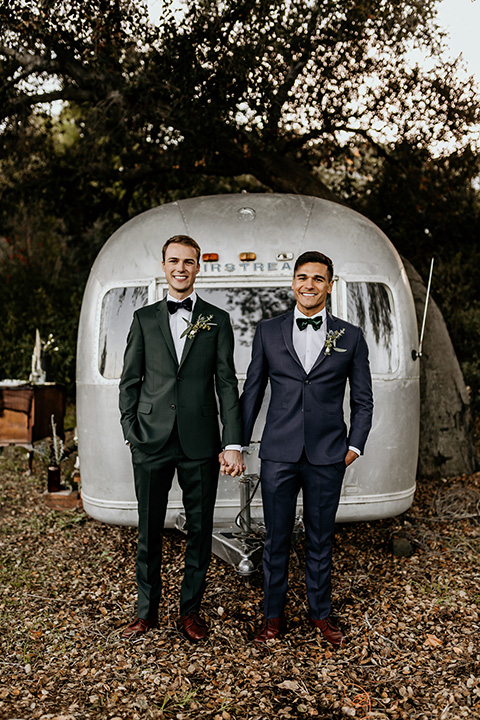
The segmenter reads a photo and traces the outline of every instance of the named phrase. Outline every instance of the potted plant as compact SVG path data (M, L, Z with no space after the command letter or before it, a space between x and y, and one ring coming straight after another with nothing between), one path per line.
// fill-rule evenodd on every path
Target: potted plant
M61 482L61 463L73 452L74 448L69 448L65 447L63 440L57 435L54 415L52 413L51 420L52 434L51 443L42 442L34 451L47 463L47 488L49 493L58 492L65 489Z

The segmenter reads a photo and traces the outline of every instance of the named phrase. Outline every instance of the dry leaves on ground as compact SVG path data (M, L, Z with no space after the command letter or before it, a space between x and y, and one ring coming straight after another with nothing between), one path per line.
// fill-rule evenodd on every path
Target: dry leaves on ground
M26 477L23 451L10 449L0 457L1 488L0 525L1 560L0 601L2 628L0 639L0 718L32 720L144 720L204 718L215 720L283 718L449 720L480 717L479 570L480 549L478 507L471 506L480 491L480 475L421 483L412 509L400 518L341 526L337 528L334 570L334 603L338 620L349 636L349 645L336 652L308 628L303 576L304 549L302 540L292 552L288 614L289 630L285 638L257 648L251 641L252 632L262 613L262 571L247 579L238 576L233 568L213 558L204 607L212 631L208 641L192 647L176 630L179 585L182 573L184 537L170 530L165 536L163 576L164 588L160 627L137 642L122 642L119 629L133 618L135 607L134 559L136 543L136 529L99 524L80 510L57 512L48 509L43 502L44 474ZM453 488L456 493L456 516L438 516L438 506ZM408 558L392 555L392 542L399 538L414 551ZM469 507L457 507L462 495L471 503Z

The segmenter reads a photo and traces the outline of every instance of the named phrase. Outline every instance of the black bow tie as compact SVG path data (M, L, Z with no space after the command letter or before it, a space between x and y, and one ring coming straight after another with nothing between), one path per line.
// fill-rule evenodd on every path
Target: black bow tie
M175 301L167 300L167 304L168 312L172 314L176 313L178 309L183 308L187 310L188 312L192 311L193 303L192 298L188 297L183 300L178 302Z
M322 325L323 319L321 316L317 318L297 318L296 321L298 328L302 331L306 329L308 325L311 325L316 332Z

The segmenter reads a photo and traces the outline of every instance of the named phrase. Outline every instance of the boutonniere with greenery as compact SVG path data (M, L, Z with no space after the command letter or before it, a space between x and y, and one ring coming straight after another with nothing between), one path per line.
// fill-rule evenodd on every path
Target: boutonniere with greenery
M337 352L346 352L346 349L336 347L337 340L345 333L345 328L341 328L343 329L337 331L329 330L326 335L325 346L325 356L331 355L332 349Z
M181 338L186 336L190 339L193 339L198 332L205 330L210 331L212 327L216 325L216 323L209 322L213 319L213 315L204 316L200 314L195 322L191 322L184 318L183 318L187 324L187 327L183 333L182 332Z

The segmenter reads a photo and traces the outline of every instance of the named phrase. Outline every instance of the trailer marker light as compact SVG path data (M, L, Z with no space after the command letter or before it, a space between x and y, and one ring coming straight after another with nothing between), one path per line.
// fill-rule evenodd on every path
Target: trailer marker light
M256 253L252 252L244 252L239 254L239 259L242 261L252 261L256 260Z
M250 222L254 221L256 217L256 213L254 209L250 207L242 207L237 211L237 215L238 219L244 222Z
M214 262L218 261L219 257L218 253L203 253L202 256L202 261L207 262Z
M292 260L294 256L292 252L281 252L276 255L276 260L279 261L287 261Z

